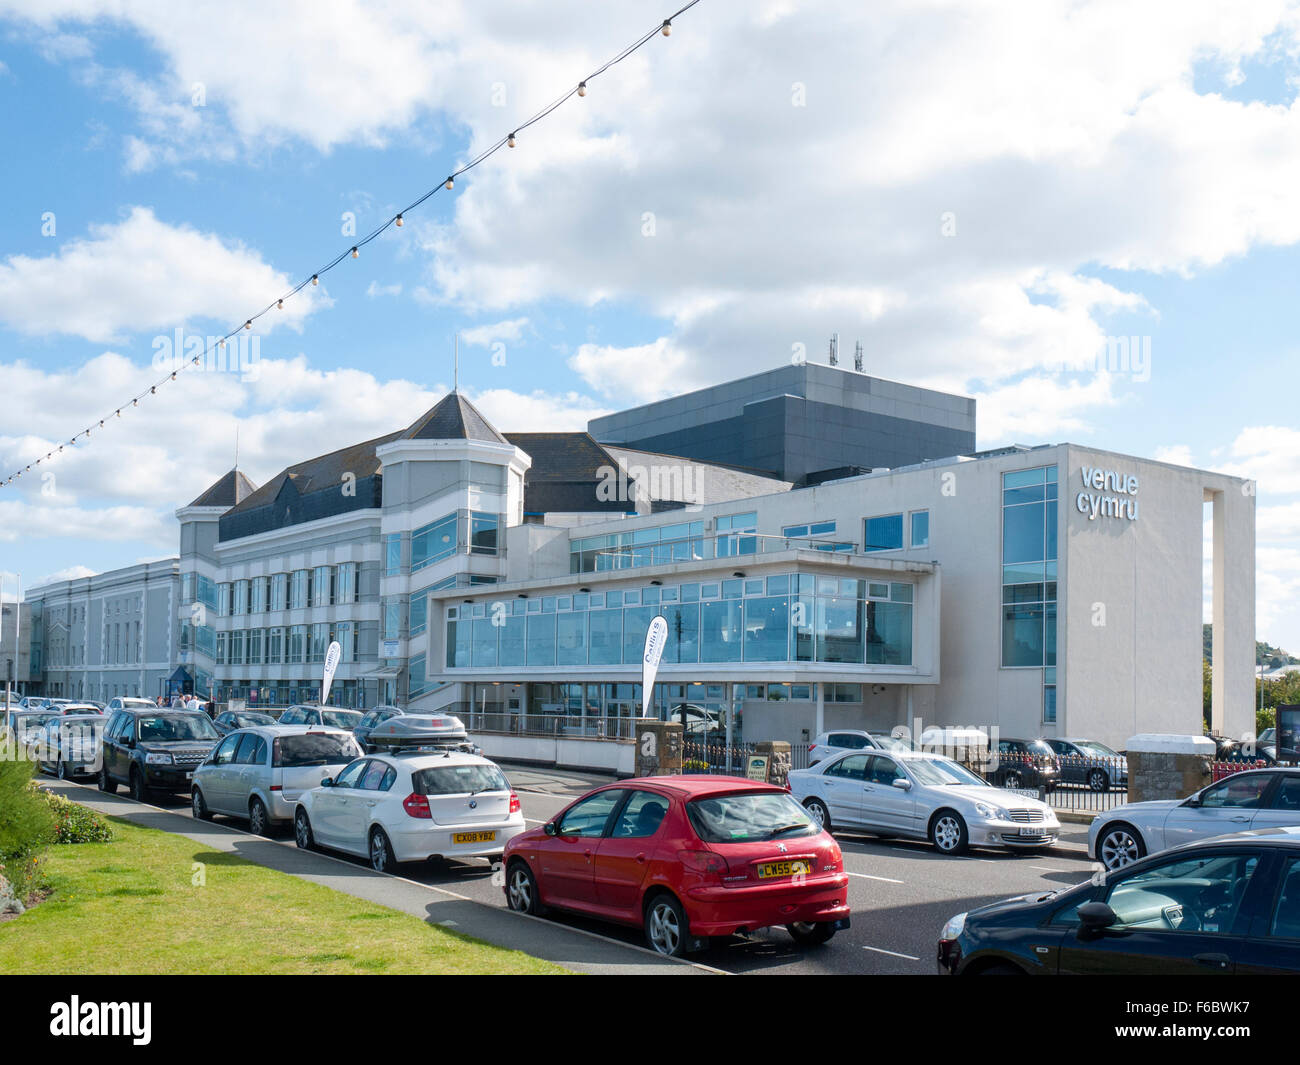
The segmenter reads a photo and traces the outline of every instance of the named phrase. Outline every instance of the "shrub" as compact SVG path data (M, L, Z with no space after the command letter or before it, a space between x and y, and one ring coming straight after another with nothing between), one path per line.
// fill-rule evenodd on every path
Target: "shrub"
M70 844L94 842L111 842L114 836L107 821L99 814L64 797L42 789L42 793L54 818L55 844Z
M22 757L12 743L1 743L0 748L0 867L12 884L17 898L23 899L38 886L40 873L39 857L54 837L54 818L41 793L32 786L34 763Z

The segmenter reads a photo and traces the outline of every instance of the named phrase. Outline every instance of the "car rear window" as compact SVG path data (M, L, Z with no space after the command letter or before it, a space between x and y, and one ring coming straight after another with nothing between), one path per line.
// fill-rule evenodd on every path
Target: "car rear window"
M475 793L489 791L507 791L511 788L504 774L494 765L462 764L420 770L413 774L413 784L415 793L429 795Z
M702 842L729 843L794 838L816 834L819 830L796 800L785 792L739 792L691 800L686 807L691 824Z
M289 768L348 763L361 756L360 748L351 737L309 733L301 735L279 737L274 741L273 766Z
M323 723L332 727L351 729L359 722L359 714L339 711L322 711L321 715Z

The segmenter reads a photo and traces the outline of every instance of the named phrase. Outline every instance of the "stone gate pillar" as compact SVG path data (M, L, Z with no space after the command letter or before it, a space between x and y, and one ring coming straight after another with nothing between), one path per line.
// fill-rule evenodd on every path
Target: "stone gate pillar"
M636 749L635 762L635 777L681 774L682 769L683 749L681 722L670 722L649 718L637 718L634 723L634 733Z

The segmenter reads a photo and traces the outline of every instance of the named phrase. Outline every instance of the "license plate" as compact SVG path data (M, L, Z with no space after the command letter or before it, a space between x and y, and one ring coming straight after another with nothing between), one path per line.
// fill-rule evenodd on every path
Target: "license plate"
M804 860L789 860L760 864L758 872L759 878L768 878L812 874L812 861Z
M1045 828L1037 828L1021 827L1019 831L1020 836L1025 837L1040 837L1045 836L1046 832Z
M494 842L496 837L496 831L483 831L479 832L473 832L457 833L453 834L453 842L456 844L481 843Z

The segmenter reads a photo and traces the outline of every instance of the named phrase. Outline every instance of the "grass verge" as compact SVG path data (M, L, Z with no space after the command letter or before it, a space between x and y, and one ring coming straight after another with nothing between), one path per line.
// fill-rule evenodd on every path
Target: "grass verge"
M54 894L23 916L0 925L0 974L363 974L548 974L564 972L560 967L520 952L499 948L392 910L208 848L183 837L113 819L114 841L51 847L43 876Z

